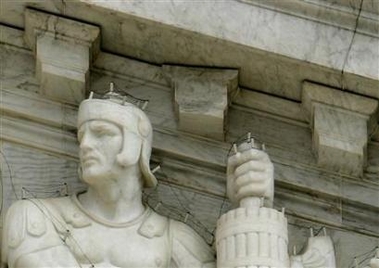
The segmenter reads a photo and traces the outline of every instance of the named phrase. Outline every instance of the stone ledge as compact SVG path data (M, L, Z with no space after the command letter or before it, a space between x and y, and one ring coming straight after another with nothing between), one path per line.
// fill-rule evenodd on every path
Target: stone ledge
M25 40L29 47L34 51L36 50L36 42L38 37L47 34L53 35L54 39L67 40L74 43L88 46L90 48L92 61L95 59L100 51L100 28L89 24L72 20L27 8L25 11Z
M233 4L217 1L207 3L198 8L193 3L175 2L160 3L156 6L150 3L122 5L113 1L103 2L82 0L76 1L54 2L54 5L45 2L34 2L29 4L34 8L69 17L101 26L102 30L102 48L107 51L156 64L168 63L198 66L239 68L240 74L240 86L297 101L301 99L301 82L308 79L337 87L344 87L359 94L377 97L378 79L377 69L378 55L378 38L356 33L350 50L350 45L353 35L352 31L287 14L231 0ZM26 3L15 5L7 1L3 5L2 21L20 28L24 27L23 14ZM230 20L229 12L241 14L237 19ZM349 50L349 56L344 69L344 74L341 78L341 70ZM220 21L228 21L227 28L219 26ZM195 14L190 17L188 13ZM273 22L267 25L267 21Z
M36 94L19 90L12 90L2 89L1 94L0 111L14 117L22 118L30 120L30 121L44 124L48 126L56 127L68 130L76 130L77 107L63 104L43 98Z
M225 138L225 134L228 128L227 122L228 108L232 101L238 91L238 70L202 68L175 66L164 65L162 68L164 73L167 77L174 91L174 104L177 118L179 122L178 129L184 131L194 134L223 141Z
M89 87L89 71L92 63L100 51L100 31L99 27L86 24L30 9L25 9L25 39L30 48L35 52L36 60L36 75L40 82L40 93L58 101L77 104L84 98L85 92Z
M301 17L306 19L313 20L327 24L340 27L352 31L354 31L356 27L356 22L359 9L359 3L352 1L348 2L344 0L336 1L306 1L302 0L292 1L276 1L244 0L239 0L239 1L277 11ZM379 20L377 16L379 13L379 9L378 2L375 0L366 1L363 4L362 11L356 31L359 33L366 34L372 36L379 37Z
M378 112L378 101L366 97L360 96L319 85L313 84L309 82L304 82L303 87L302 105L309 117L310 124L313 131L313 149L316 151L318 164L321 167L353 176L362 176L363 170L367 163L367 148L368 138L374 131L377 126Z
M314 113L314 106L316 103L323 104L345 110L353 113L360 114L368 117L368 128L369 134L372 134L377 124L378 114L378 103L375 99L362 96L347 92L321 85L315 84L307 81L303 83L302 105L306 112L310 121L311 125L313 125Z
M130 81L137 85L144 85L150 87L155 87L160 90L171 90L163 74L161 67L136 60L123 57L109 53L101 52L95 62L91 70L93 72ZM302 105L297 102L256 91L241 87L239 93L233 101L233 107L245 109L250 111L257 110L270 116L274 116L277 120L286 121L290 120L292 124L307 123L309 116L302 111ZM29 53L28 48L23 40L23 31L5 26L0 25L0 29L4 34L0 36L0 42L6 44L11 48L17 49L19 47L24 50L21 52ZM372 138L379 142L379 130ZM12 39L6 39L7 36L12 36Z

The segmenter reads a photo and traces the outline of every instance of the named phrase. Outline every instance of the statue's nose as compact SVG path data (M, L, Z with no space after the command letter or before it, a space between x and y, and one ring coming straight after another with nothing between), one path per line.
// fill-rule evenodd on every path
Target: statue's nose
M91 138L88 132L85 132L82 137L80 141L80 146L79 144L80 150L85 151L90 149L92 145Z

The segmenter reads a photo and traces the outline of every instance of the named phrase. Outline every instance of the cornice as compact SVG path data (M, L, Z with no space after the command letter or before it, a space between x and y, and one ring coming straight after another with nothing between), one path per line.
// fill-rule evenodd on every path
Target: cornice
M312 20L329 25L336 26L348 30L374 37L379 37L379 6L377 1L373 0L367 1L363 1L362 9L359 13L360 6L360 1L339 1L305 0L286 1L270 0L266 1L258 0L238 0L238 1L253 5L291 15L305 19ZM357 16L360 14L357 24Z
M256 6L269 1L256 1L252 6L240 1L207 1L201 3L203 12L199 13L194 3L185 1L161 2L155 5L149 2L134 2L124 5L111 1L76 0L63 2L55 1L23 2L16 5L4 3L0 21L9 25L21 28L25 27L24 18L26 7L60 17L87 24L101 26L101 50L159 65L166 64L193 66L235 68L239 69L240 86L292 100L300 101L302 81L309 80L314 82L352 91L358 94L377 97L378 79L376 68L378 55L377 48L379 39L375 34L363 33L360 29L374 29L370 33L375 33L377 28L366 25L365 19L376 21L366 14L367 9L364 4L356 30L354 16L356 12L338 11L334 6L326 8L317 6L314 1L274 1L279 5L295 3L294 10L299 9L298 3L316 7L304 10L304 16L289 14L271 7ZM327 23L315 19L325 13L324 9L329 10L324 20L329 18L333 22ZM341 25L333 25L334 21L342 21ZM318 1L320 5L327 1ZM347 13L348 19L343 18ZM233 17L234 12L239 15Z

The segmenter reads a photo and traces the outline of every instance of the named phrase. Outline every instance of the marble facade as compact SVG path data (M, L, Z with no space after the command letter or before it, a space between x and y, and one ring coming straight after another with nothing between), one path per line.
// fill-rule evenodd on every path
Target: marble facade
M34 195L45 197L52 191L62 195L85 188L77 179L77 145L75 137L77 105L43 87L43 82L38 74L38 54L26 39L28 25L24 24L27 6L44 14L52 14L88 25L100 26L101 44L95 56L84 57L89 70L84 82L97 94L103 94L110 81L142 99L150 99L146 111L155 129L153 147L152 169L160 163L163 171L157 174L162 186L151 194L150 205L159 209L159 199L167 206L189 211L207 228L198 228L199 233L213 230L220 213L228 210L228 204L225 200L225 160L232 142L249 132L264 143L275 167L275 207L279 209L285 206L289 229L289 248L299 253L309 235L309 227L318 230L325 225L335 245L337 267L349 267L354 257L374 249L379 243L378 217L379 209L379 153L377 125L378 71L378 25L375 1L364 1L356 33L354 25L360 7L338 6L338 1L325 1L316 20L303 0L301 9L289 6L262 6L258 1L208 2L194 4L178 1L149 5L143 2L128 4L122 2L74 1L12 2L2 1L2 11L0 16L1 90L1 173L3 192L3 213L18 198ZM173 88L163 64L173 66L198 66L206 68L238 69L238 95L234 96L225 118L226 135L224 140L181 129L173 104ZM320 129L332 137L332 145L342 141L352 146L350 140L358 144L353 151L341 142L342 156L351 155L350 165L334 156L335 162L328 167L328 152L336 149L325 144L325 159L316 153L322 148L312 140L316 132L311 112L322 115ZM305 100L307 88L317 87L321 84L332 92L328 102L313 96ZM349 120L357 124L348 126L336 112L349 113ZM328 110L315 111L310 102L322 103ZM327 12L347 19L334 22ZM348 96L343 104L339 102L341 92ZM346 128L355 135L340 139L341 134L348 134ZM240 14L235 20L230 14ZM362 98L368 101L365 105L360 102ZM71 45L77 48L73 39Z

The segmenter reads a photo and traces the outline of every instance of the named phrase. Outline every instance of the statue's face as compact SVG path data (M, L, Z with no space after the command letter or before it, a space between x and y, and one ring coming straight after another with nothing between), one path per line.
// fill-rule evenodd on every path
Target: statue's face
M113 173L117 165L117 156L120 152L122 150L123 136L121 129L115 124L101 120L92 120L86 122L81 125L78 131L78 138L80 145L80 154L79 154L82 171L83 180L90 184L94 180L98 179L111 178L113 177Z

